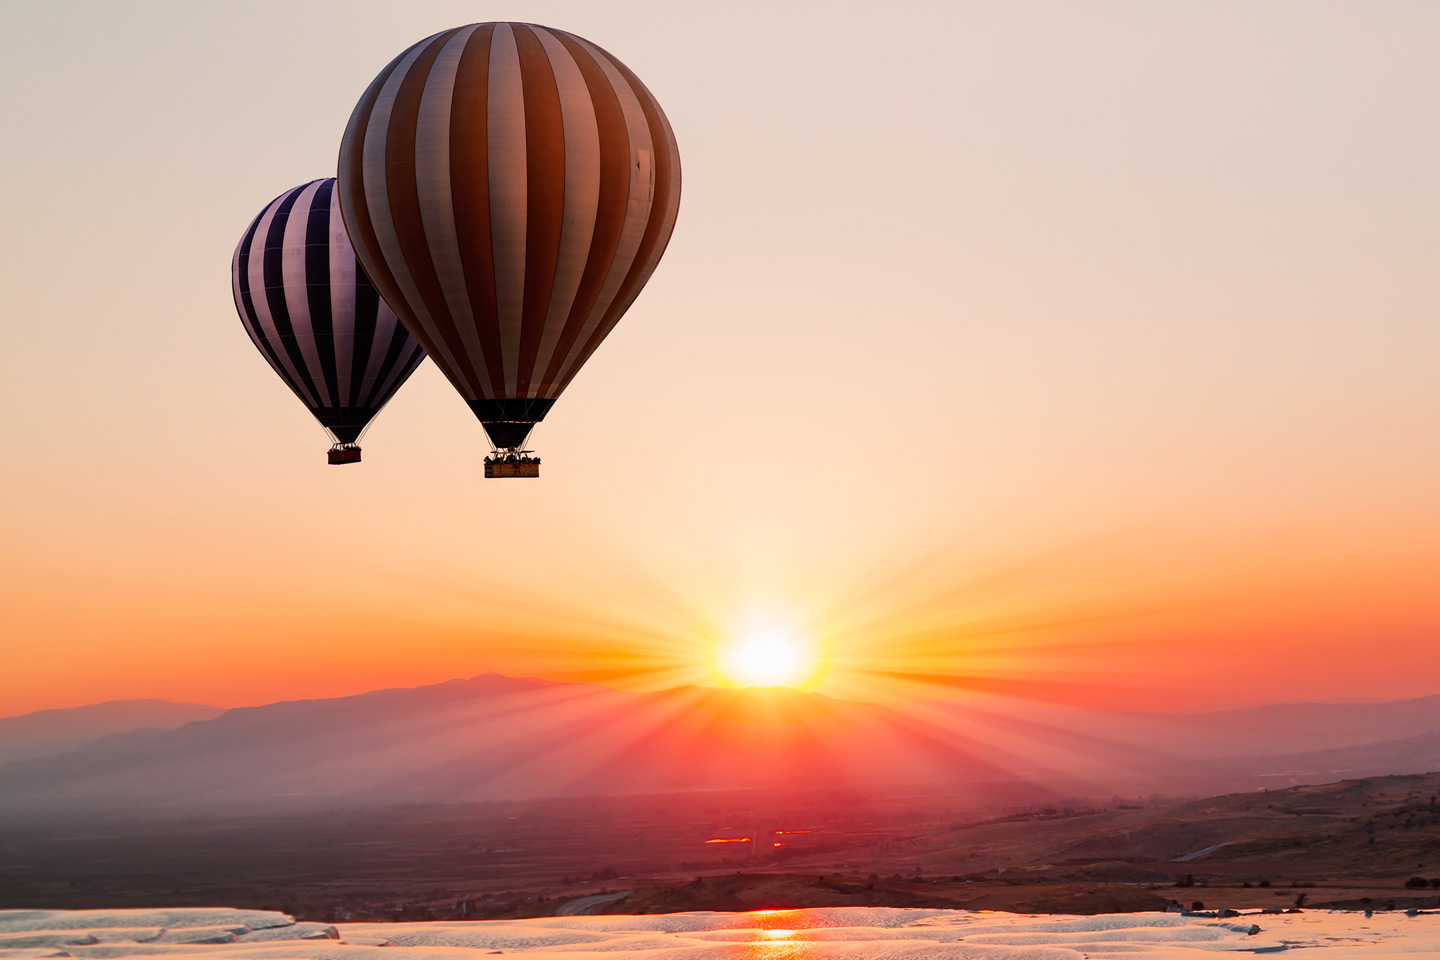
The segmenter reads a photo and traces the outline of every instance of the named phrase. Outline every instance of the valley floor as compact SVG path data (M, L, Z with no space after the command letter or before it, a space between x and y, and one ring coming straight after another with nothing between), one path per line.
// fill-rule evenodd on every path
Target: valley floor
M224 903L325 923L518 919L568 913L660 914L690 911L862 907L985 910L1063 914L1095 914L1184 909L1433 909L1440 903L1440 774L1372 778L1192 800L1083 798L986 810L967 808L943 794L882 798L828 795L777 797L756 792L557 800L282 814L84 818L0 818L0 906L42 909L158 907Z

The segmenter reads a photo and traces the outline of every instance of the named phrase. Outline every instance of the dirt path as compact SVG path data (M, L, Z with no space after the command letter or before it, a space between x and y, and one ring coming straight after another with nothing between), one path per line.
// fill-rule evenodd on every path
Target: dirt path
M555 916L575 916L586 915L594 908L618 901L630 895L634 890L626 890L610 894L600 894L583 897L563 903L555 912Z

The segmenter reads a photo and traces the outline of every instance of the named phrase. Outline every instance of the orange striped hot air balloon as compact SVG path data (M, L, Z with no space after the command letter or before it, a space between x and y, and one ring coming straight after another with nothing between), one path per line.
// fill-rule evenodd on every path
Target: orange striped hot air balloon
M406 49L374 79L351 115L340 150L338 181L344 222L360 261L382 295L477 415L496 450L486 465L486 476L537 476L539 461L522 448L530 432L627 310L656 267L674 228L680 197L680 162L674 134L656 99L626 66L600 47L565 31L522 23L478 23L438 33Z

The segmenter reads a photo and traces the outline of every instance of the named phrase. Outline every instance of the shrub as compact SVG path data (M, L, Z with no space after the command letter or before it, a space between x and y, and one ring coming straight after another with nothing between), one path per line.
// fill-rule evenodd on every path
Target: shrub
M1427 888L1431 885L1426 878L1418 876L1413 876L1405 882L1405 887L1414 889L1423 888Z

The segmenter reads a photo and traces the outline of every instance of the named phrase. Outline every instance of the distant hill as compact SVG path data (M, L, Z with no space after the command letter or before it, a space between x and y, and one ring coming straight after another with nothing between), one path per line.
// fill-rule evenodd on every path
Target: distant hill
M1282 756L1242 758L1232 764L1236 770L1248 772L1258 778L1273 778L1299 783L1318 783L1353 778L1432 773L1440 770L1440 732L1430 732L1411 737L1352 746L1337 747Z
M146 699L112 701L73 708L47 710L0 719L0 765L15 761L54 755L70 751L100 738L144 728L172 729L194 721L208 720L224 712L219 708L195 704Z
M228 711L169 730L129 729L68 750L0 765L0 812L99 802L108 807L252 805L370 805L763 788L772 791L942 789L967 802L1033 802L1039 798L1150 793L1180 796L1334 780L1346 776L1423 772L1440 767L1440 697L1381 703L1297 704L1198 714L1146 715L1099 712L999 699L880 704L851 702L785 689L724 690L692 686L649 694L488 673L471 679L322 700L291 701Z
M1169 723L1202 753L1214 756L1257 756L1308 752L1320 749L1355 747L1377 742L1404 739L1423 733L1440 731L1440 695L1405 700L1351 703L1292 703L1204 713L1184 714L1170 718Z

